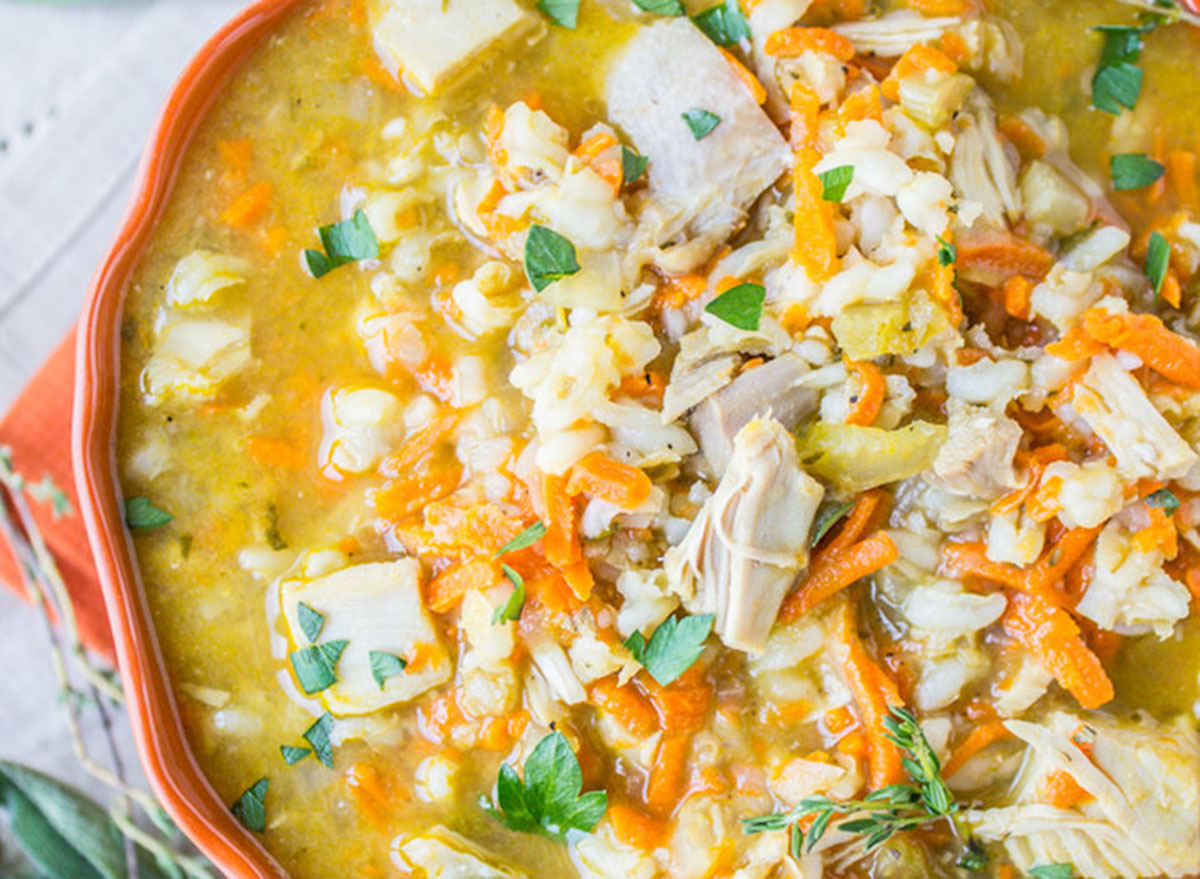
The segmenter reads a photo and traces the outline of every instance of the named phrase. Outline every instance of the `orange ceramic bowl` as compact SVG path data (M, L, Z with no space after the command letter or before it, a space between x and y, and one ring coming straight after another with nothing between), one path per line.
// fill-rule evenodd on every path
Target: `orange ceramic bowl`
M189 748L158 644L129 538L124 526L114 458L119 388L119 327L129 278L169 198L184 153L213 100L246 57L301 0L258 0L225 26L205 44L174 85L142 156L134 194L126 217L93 281L78 330L72 452L78 498L103 590L136 743L150 783L167 812L188 837L231 879L264 879L288 874L237 820L204 777Z

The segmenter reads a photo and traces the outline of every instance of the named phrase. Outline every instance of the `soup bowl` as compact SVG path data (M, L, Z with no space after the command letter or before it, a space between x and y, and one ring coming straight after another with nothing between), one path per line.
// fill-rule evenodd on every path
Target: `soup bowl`
M171 818L208 858L229 877L256 879L287 876L283 868L236 819L205 778L190 749L158 644L128 534L124 527L114 457L119 381L119 334L124 298L131 274L166 203L187 145L215 98L250 52L299 4L299 0L258 0L232 19L204 44L173 86L144 149L129 209L91 284L78 328L72 447L72 459L80 507L105 599L137 749L151 786Z

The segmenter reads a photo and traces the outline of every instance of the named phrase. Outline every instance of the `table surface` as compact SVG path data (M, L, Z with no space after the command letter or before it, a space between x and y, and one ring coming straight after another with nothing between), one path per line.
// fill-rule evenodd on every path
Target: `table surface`
M170 84L204 39L244 4L244 0L112 0L73 4L0 1L0 255L0 411L7 408L21 388L76 321L90 277L125 210L139 153ZM84 774L75 758L50 664L47 632L37 612L0 587L0 702L0 758L31 764L99 795L104 791ZM116 731L126 764L137 774L127 725L122 719ZM84 727L90 748L101 750L98 719L89 711Z

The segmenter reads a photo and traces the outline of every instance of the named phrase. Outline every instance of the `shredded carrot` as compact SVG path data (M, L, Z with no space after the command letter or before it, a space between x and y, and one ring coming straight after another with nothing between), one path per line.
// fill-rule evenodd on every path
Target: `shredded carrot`
M909 48L897 62L888 76L881 85L881 91L885 96L894 101L899 100L899 87L902 80L931 70L951 75L957 71L957 65L945 53L934 47L927 44L917 44Z
M497 564L489 559L480 559L447 570L439 574L430 581L426 590L426 602L430 610L436 613L446 613L458 606L469 589L484 591L502 582L502 575Z
M695 274L678 276L670 276L665 278L656 295L656 304L659 309L676 309L701 296L708 290L708 278Z
M390 480L374 493L373 502L378 516L385 521L397 523L418 512L429 503L442 499L459 487L464 470L456 460L439 461L426 462L418 469Z
M963 37L952 29L943 33L939 41L939 47L956 65L961 66L970 59L970 49Z
M796 591L790 594L781 608L779 620L785 624L794 621L831 596L896 561L899 555L896 545L887 533L880 531L846 549L838 549L818 554Z
M307 464L307 457L303 450L288 442L261 437L251 437L246 442L246 452L261 465L289 470L303 470Z
M986 554L986 544L974 542L947 543L942 550L943 561L939 571L943 576L958 580L971 576L991 581L1019 591L1024 587L1024 573L1013 564L991 561Z
M1045 346L1045 352L1060 359L1074 362L1086 359L1104 351L1106 347L1094 339L1086 330L1082 324L1073 325L1060 339Z
M603 712L610 714L633 734L640 736L649 736L657 727L657 715L650 701L637 689L631 685L619 685L615 674L597 680L592 686L590 693L590 702Z
M574 155L587 165L605 151L618 145L618 141L614 135L606 131L599 131L581 142L574 151Z
M477 215L487 234L494 240L501 240L508 237L521 229L524 225L521 219L507 214L500 213L497 209L500 201L510 193L497 178L492 183L477 207Z
M1084 709L1095 709L1111 701L1115 694L1112 683L1099 659L1082 640L1079 628L1066 611L1036 596L1013 592L1003 619L1006 632L1035 655L1040 663L1050 671L1061 686L1075 697Z
M660 728L666 733L695 732L702 728L713 698L713 688L704 678L702 669L698 664L691 667L685 674L664 688L647 675L640 675L637 680L657 714Z
M600 131L581 142L574 152L579 159L608 183L614 191L619 191L623 182L623 173L621 161L613 152L619 143L614 135L605 131ZM602 158L606 152L611 154Z
M506 151L500 142L505 123L505 115L498 105L492 104L487 111L484 122L483 133L489 156L493 164L497 167L503 167L507 161Z
M858 392L856 399L852 396L853 407L845 419L847 424L862 426L869 426L873 425L880 411L887 392L886 380L877 366L872 361L847 361L847 365L858 377L862 386Z
M586 559L581 558L577 561L560 568L560 572L574 596L581 601L585 601L591 596L594 586L594 579L589 565Z
M1048 273L1055 260L1053 254L1030 241L1007 234L997 233L993 234L966 236L957 243L956 263L961 270L979 270L997 273L1005 277L1017 274L1040 280Z
M374 828L382 832L387 829L390 798L385 790L377 772L370 764L358 762L351 765L344 775L346 785L351 791L358 807Z
M1168 158L1171 179L1181 208L1192 210L1200 208L1200 198L1198 194L1196 154L1191 151L1180 150L1171 152Z
M826 551L837 552L848 548L857 543L867 531L889 498L885 490L876 487L861 494L833 537L826 540L818 551L818 555Z
M629 396L649 404L654 408L660 408L666 387L666 380L662 374L653 370L647 370L637 375L627 376L621 381L620 388L621 392Z
M226 174L231 180L244 180L248 174L253 153L252 140L243 138L236 140L222 140L217 143L218 156Z
M806 51L821 52L833 55L843 62L848 62L854 58L855 51L851 41L835 31L819 27L789 27L776 31L769 35L764 45L765 53L773 57L791 57L799 55Z
M663 735L657 748L643 795L646 807L651 814L662 819L668 818L681 798L691 746L692 733Z
M571 614L578 610L582 604L561 574L554 572L526 581L526 587L528 599L555 614Z
M1030 315L1031 297L1033 286L1032 282L1020 275L1014 275L1005 281L1002 288L1004 308L1009 315L1020 320L1028 320Z
M634 510L641 506L649 497L653 487L651 480L641 469L617 460L600 452L591 452L571 467L565 493L572 497L583 494L601 498L625 510Z
M905 0L905 5L925 16L959 16L968 11L970 7L966 0Z
M1081 802L1091 798L1090 794L1080 786L1073 776L1064 770L1054 770L1047 775L1039 786L1038 792L1043 801L1056 808L1063 809L1068 809Z
M1084 315L1083 324L1091 337L1114 348L1135 354L1148 366L1169 380L1194 389L1200 389L1200 347L1168 329L1157 316L1146 314L1112 314L1103 309L1089 309Z
M577 513L574 500L567 490L567 479L548 474L543 477L542 486L547 530L543 540L543 547L547 561L561 569L578 561L583 557L577 529Z
M999 130L1017 149L1023 158L1030 159L1042 157L1046 151L1046 144L1033 128L1023 119L1019 116L1009 116L999 122L997 126Z
M867 763L869 787L874 790L893 784L902 783L905 779L901 753L893 742L886 737L883 722L889 714L889 708L903 704L896 685L868 655L859 638L854 611L850 603L844 602L836 629L838 658L858 712L862 729L867 738Z
M793 178L795 195L794 231L795 236L794 257L805 270L810 280L817 282L826 281L836 273L839 264L831 203L823 200L823 185L814 170L821 156L814 148L803 146L797 149ZM800 90L794 86L793 94Z
M1167 560L1175 558L1178 553L1178 533L1173 520L1165 514L1162 509L1152 507L1147 509L1150 519L1150 524L1136 533L1132 539L1132 546L1142 552L1149 552L1156 549L1161 551Z
M943 766L943 776L948 778L954 775L965 763L992 743L1012 735L1006 727L1000 720L993 720L973 727L968 735L952 752Z
M1175 308L1179 308L1181 303L1182 287L1178 275L1173 268L1169 268L1165 273L1159 295L1169 304Z
M851 121L871 120L882 121L882 108L879 89L875 84L847 95L837 109L838 121L844 130L845 126Z
M724 48L717 47L733 72L746 88L755 102L760 105L765 103L767 96L765 88L755 74L751 71L735 56Z
M232 228L246 228L255 224L265 217L273 192L271 184L265 181L254 185L245 190L232 201L220 215L220 220Z
M661 821L632 806L618 802L609 805L607 819L615 837L625 844L644 851L650 851L658 847L665 835L666 827Z
M854 717L846 706L843 705L825 712L822 722L827 732L835 736L849 728L854 722Z

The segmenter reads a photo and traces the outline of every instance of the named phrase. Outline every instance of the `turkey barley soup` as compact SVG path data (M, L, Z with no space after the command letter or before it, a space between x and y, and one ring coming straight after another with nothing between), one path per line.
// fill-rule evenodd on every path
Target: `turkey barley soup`
M752 0L681 4L675 0L326 0L300 6L228 84L191 144L166 211L128 289L123 321L118 465L140 570L191 745L216 790L297 879L651 879L1184 877L1200 874L1200 346L1200 30L1175 2Z

